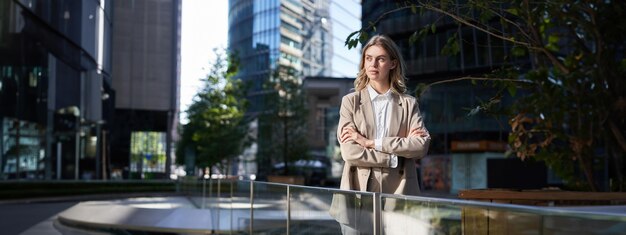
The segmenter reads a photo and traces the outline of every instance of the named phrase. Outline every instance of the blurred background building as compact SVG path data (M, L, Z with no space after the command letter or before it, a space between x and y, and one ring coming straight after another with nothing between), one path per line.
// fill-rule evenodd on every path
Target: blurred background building
M474 85L470 81L447 83L434 86L420 97L420 106L424 121L433 138L428 156L421 160L420 165L422 189L454 193L461 189L505 187L516 188L540 188L556 180L548 177L548 170L540 163L531 163L504 157L509 127L507 120L500 116L487 115L483 112L473 115L468 115L471 109L482 102L487 102L497 91L489 86ZM428 11L422 15L412 13L410 9L393 12L381 20L372 34L385 34L392 38L399 47L406 63L409 89L413 92L418 84L468 76L480 77L484 74L505 65L504 59L508 56L512 45L470 27L460 26L450 19ZM364 1L362 9L362 27L366 27L383 13L399 7L394 1ZM441 50L450 37L457 37L461 45L458 55L442 55ZM411 44L409 39L413 33L432 23L436 23L436 32L427 34L421 41ZM517 66L530 68L530 62L527 57L513 62ZM528 178L518 181L514 180L522 171ZM504 97L500 105L508 105L511 101Z
M168 178L176 133L180 79L180 48L181 0L116 1L96 0L74 1L0 0L0 124L0 178L73 179L128 178ZM352 21L364 26L395 6L394 2L368 1L363 3L362 12L354 12L360 5L353 1L267 0L229 0L229 50L238 52L241 68L238 77L252 84L248 97L251 102L249 115L254 116L263 111L264 84L272 72L280 66L290 66L303 81L307 96L310 156L329 166L336 155L335 131L340 98L349 92L357 70L360 48L349 50L344 46L345 37L360 27L352 25ZM459 189L508 186L496 180L506 178L523 164L504 157L508 123L501 118L479 114L469 117L467 108L489 98L494 90L462 81L432 87L420 100L424 119L434 139L428 157L419 162L424 189L453 192ZM410 34L439 18L429 12L420 17L407 10L390 14L377 25L377 32L389 35L400 47L407 64L410 89L420 84L469 75L480 75L502 65L511 45L466 27L460 27L445 17L437 23L437 31L412 46L409 42ZM256 173L257 167L254 162L261 144L248 149L240 159L239 174ZM522 186L553 183L553 176L543 168L525 163L523 167L535 167L539 179L514 184ZM457 56L441 55L440 51L448 38L455 35L463 43ZM529 67L529 61L522 59L515 64Z
M237 77L245 81L250 81L251 88L249 95L250 105L249 112L253 115L262 111L263 103L264 84L272 72L276 70L280 65L294 68L300 77L307 76L330 76L332 71L331 59L333 52L332 28L329 11L330 0L313 1L305 0L229 0L229 50L237 53L240 60L240 71Z
M115 123L112 129L112 155L116 157L110 161L113 178L143 179L148 178L169 178L170 168L172 162L173 144L178 122L180 75L181 0L142 0L140 1L115 1L113 14L112 57L113 87L116 91L115 114Z
M236 76L252 85L247 96L250 103L247 115L254 117L262 113L264 105L264 96L267 92L263 87L272 73L281 66L292 67L296 72L296 76L304 81L308 97L309 122L310 149L313 157L328 162L329 156L325 154L328 141L327 133L335 121L326 117L335 117L338 109L340 98L347 93L344 80L351 83L357 70L358 59L351 59L343 46L344 37L356 27L345 25L351 22L359 23L360 17L347 10L359 7L357 3L325 0L314 1L310 0L229 0L229 50L237 53L240 59L240 73ZM264 151L260 148L267 146L261 140L246 151L240 160L245 167L239 167L239 174L256 174L256 153ZM255 123L254 128L264 124ZM338 49L342 54L333 53ZM336 62L340 66L335 68ZM257 136L264 136L262 132ZM308 82L309 78L315 81Z
M97 0L70 1L20 0L0 0L0 86L0 179L91 179L128 178L134 174L135 178L148 177L169 178L170 153L177 122L180 63L179 54L181 8L180 1L172 0L121 1Z
M306 77L304 85L307 96L307 105L309 110L308 117L308 142L310 153L315 160L321 161L326 175L327 176L322 184L330 186L338 186L338 180L341 176L343 169L343 161L339 153L338 142L336 137L336 133L339 116L339 110L343 96L351 92L354 86L354 77Z
M111 83L111 55L110 50L111 20L110 1L102 0L69 1L1 0L0 8L0 179L87 179L104 177L106 171L108 130L114 95Z

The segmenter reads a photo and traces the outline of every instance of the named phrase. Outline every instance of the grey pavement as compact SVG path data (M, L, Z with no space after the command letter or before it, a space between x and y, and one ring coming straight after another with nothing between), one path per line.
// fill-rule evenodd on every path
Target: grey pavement
M38 234L110 234L106 232L98 232L83 230L64 225L60 221L96 229L110 228L118 230L111 232L140 231L182 233L187 234L235 231L246 233L252 216L249 209L250 200L244 197L222 198L183 197L170 195L135 197L131 195L118 195L116 199L103 200L101 195L98 201L85 197L79 202L72 198L61 198L0 202L0 234L21 234L25 235ZM275 234L285 234L287 226L284 221L289 217L291 222L290 227L291 234L337 234L339 230L338 224L328 214L329 198L307 193L297 193L291 198L290 215L286 213L287 205L284 197L259 198L254 200L254 233ZM388 226L385 230L392 234L427 234L432 232L432 220L443 216L461 223L461 211L457 209L433 208L424 208L417 214L387 212L382 214L383 220ZM556 231L576 231L590 234L594 231L598 231L602 234L622 234L626 229L626 221L596 220L588 221L586 219L557 216L546 216L542 221L549 221L543 226ZM608 215L624 215L625 206L613 206L611 207L589 207L559 208L563 210L571 210L579 212L592 212ZM528 231L535 231L531 226ZM538 217L542 215L528 215Z
M79 202L67 202L48 202L26 203L15 202L10 204L0 204L0 233L8 235L19 234L37 225L43 221L45 221L63 211L77 204ZM37 233L40 234L55 234L53 233Z
M238 198L226 199L171 196L133 197L105 200L105 195L86 197L52 198L32 200L19 200L11 202L4 201L0 202L0 229L0 234L20 234L24 235L47 234L109 234L105 232L90 231L73 228L65 225L59 221L88 226L105 227L117 228L122 232L128 229L157 232L169 232L190 234L197 233L236 231L247 232L250 219L249 202L248 198ZM300 202L294 202L292 206L292 212L293 227L305 234L315 231L316 234L334 234L337 228L329 227L328 222L335 222L327 213L328 205L324 202L318 201L314 198L307 198L306 203ZM286 207L283 200L256 200L255 205L255 231L273 232L280 233L285 231ZM198 209L196 205L206 203L204 209Z
M58 214L76 205L81 201L110 200L136 197L157 196L167 196L172 194L152 193L130 193L126 194L105 194L83 195L56 197L38 198L31 198L4 200L0 200L0 234L4 235L25 234L61 234L53 226L53 222L55 221Z
M58 214L58 220L67 223L96 228L114 228L121 231L167 232L171 233L196 234L242 232L248 232L251 219L250 203L248 198L219 198L153 197L151 198L132 198L121 200L99 201L88 201L82 202ZM326 203L310 198L305 201L292 202L291 220L297 231L293 234L308 234L308 231L316 230L316 234L337 234L339 227L329 215ZM279 233L286 231L287 211L286 204L281 200L257 200L254 204L254 221L255 233L273 231ZM191 201L206 203L203 209L196 208Z

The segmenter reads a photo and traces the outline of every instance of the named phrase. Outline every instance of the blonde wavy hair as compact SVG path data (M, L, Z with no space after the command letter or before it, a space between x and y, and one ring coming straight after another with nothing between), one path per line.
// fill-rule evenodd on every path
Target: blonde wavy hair
M354 82L354 87L356 91L360 91L365 88L369 81L364 67L365 55L366 50L375 45L383 48L389 55L391 60L397 60L396 67L391 70L389 74L390 80L390 86L392 91L401 94L405 93L407 89L406 84L405 70L406 66L397 45L388 37L384 35L374 35L363 48L359 67L359 72Z

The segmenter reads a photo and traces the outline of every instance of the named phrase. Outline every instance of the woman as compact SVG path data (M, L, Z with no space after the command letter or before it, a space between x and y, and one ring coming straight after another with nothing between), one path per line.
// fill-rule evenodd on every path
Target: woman
M363 47L359 73L354 83L355 91L343 97L340 112L337 136L340 143L341 155L345 162L340 187L342 189L408 195L415 195L420 192L414 160L426 155L430 141L430 136L423 124L416 99L410 95L404 94L406 90L404 71L405 65L397 47L393 41L386 36L378 35L371 38L367 44ZM371 219L357 208L337 208L349 205L361 205L347 202L348 198L334 196L331 213L342 225L343 233L360 233L351 229L366 231L372 226ZM394 203L386 202L383 208L387 210L393 209ZM354 209L358 212L345 212Z

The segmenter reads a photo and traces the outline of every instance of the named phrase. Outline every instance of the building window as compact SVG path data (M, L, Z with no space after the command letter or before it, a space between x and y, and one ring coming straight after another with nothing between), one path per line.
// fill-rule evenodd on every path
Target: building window
M281 26L291 32L298 34L301 34L300 29L285 21L281 20Z
M281 43L282 43L289 46L299 50L301 49L301 44L293 40L283 36L281 38Z
M140 173L142 178L148 177L144 173L159 172L165 172L166 150L165 152L166 140L166 132L131 132L131 156L130 171L133 173Z

